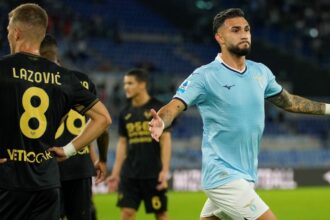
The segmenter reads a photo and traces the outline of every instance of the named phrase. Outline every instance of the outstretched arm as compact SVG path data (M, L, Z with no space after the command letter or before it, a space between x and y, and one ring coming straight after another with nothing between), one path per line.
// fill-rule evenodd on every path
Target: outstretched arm
M162 134L164 129L169 126L178 115L185 109L185 105L182 101L177 99L174 99L164 106L157 112L153 109L151 109L152 119L149 123L149 129L151 133L152 138L153 138L157 141L159 141L159 139Z
M328 104L314 101L295 95L290 94L289 92L284 89L283 90L279 95L268 99L269 101L280 108L281 108L289 112L301 113L319 115L330 114L330 105Z

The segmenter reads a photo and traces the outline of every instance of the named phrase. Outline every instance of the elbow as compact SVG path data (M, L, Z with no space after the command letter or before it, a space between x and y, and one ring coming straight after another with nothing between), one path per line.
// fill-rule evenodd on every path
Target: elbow
M103 121L104 129L106 129L112 124L112 120L110 114L106 114L103 118Z

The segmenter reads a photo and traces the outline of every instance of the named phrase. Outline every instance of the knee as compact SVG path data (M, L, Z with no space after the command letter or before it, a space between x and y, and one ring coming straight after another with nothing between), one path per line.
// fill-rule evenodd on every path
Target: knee
M136 210L134 209L128 208L130 209L126 208L123 208L122 211L122 219L125 220L133 220L135 216Z
M159 213L155 214L156 218L156 220L168 220L168 216L166 212L161 212L163 213Z

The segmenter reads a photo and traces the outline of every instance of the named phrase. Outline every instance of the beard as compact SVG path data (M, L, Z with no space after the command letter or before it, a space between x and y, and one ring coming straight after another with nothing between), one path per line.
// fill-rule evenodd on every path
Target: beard
M234 46L228 47L228 51L235 55L240 57L241 56L245 56L249 54L251 49L251 47L249 43L249 47L243 48L239 48L239 46Z

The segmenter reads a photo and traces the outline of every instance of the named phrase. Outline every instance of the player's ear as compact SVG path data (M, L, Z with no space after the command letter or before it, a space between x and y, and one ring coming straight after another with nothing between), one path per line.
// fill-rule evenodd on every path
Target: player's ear
M17 26L14 27L14 32L13 33L15 41L17 41L22 38L22 30Z
M216 32L218 33L215 33L214 37L215 39L220 45L224 43L224 39L222 34L220 32Z

